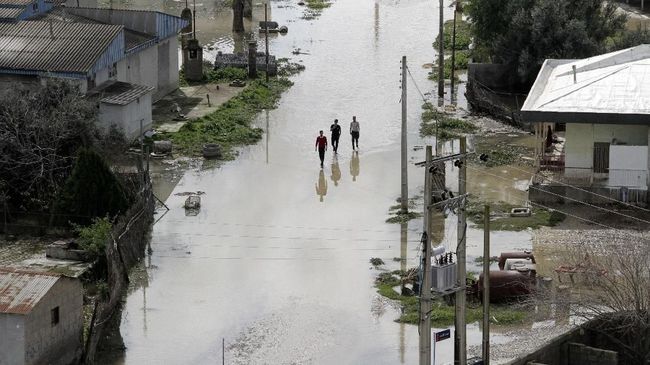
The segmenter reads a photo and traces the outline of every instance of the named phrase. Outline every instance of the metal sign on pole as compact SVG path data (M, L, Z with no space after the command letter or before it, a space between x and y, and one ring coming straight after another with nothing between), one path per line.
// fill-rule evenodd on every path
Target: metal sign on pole
M441 331L435 333L435 338L433 344L433 351L432 364L435 365L435 353L436 343L450 338L451 336L450 329L449 329Z

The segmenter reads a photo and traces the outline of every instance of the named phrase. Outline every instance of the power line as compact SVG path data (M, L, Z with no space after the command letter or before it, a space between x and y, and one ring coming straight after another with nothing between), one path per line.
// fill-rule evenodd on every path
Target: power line
M410 77L413 82L416 89L420 95L423 101L423 102L428 103L425 96L424 95L421 91L413 75L411 74L410 69L408 66L406 68L408 73Z
M574 189L594 195L608 200L628 206L632 208L638 209L646 212L650 212L650 209L646 209L642 207L634 205L603 195L599 194L595 192L591 191L557 180L552 179L547 177L545 177L548 181L570 187ZM520 169L514 166L508 166L511 168L534 176L538 174L522 169Z

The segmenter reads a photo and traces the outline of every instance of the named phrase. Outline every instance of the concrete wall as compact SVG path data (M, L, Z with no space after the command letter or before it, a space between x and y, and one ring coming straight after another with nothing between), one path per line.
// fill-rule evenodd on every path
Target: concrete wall
M83 321L83 299L82 286L79 280L62 277L57 282L25 318L25 364L48 364L52 365L63 364L70 364L80 357L82 349ZM51 324L51 310L59 306L59 322L56 326Z
M592 347L577 343L570 343L568 346L568 352L569 358L568 363L572 365L574 364L605 365L618 365L618 353L613 351L605 350Z
M24 364L25 360L25 339L24 316L15 314L0 313L0 364L5 365Z
M99 121L102 128L107 130L111 125L115 125L122 129L128 141L134 140L140 136L140 120L143 120L143 130L146 131L152 129L152 97L150 93L141 97L137 100L127 105L119 105L100 103L100 110Z
M610 199L613 199L633 204L645 204L650 202L649 197L648 189L638 189L630 188L624 193L620 188L606 187L596 187L580 186L582 190L578 190L565 185L536 185L529 188L529 197L530 201L545 205L557 203L578 204L575 200L601 205L614 203ZM561 196L564 196L574 200L565 199ZM602 196L611 198L607 199Z
M618 144L634 145L639 146L648 146L649 133L648 126L630 125L616 125L582 124L571 123L566 125L565 160L565 173L568 177L584 175L585 169L593 168L593 151L595 142L600 142L611 143L615 138ZM615 167L610 164L610 169Z
M158 45L158 85L153 100L156 101L178 88L179 79L178 46L178 39L173 37L162 41Z
M128 55L128 56L117 63L117 80L125 82L158 88L158 69L152 66L158 64L158 51L156 45L143 50Z

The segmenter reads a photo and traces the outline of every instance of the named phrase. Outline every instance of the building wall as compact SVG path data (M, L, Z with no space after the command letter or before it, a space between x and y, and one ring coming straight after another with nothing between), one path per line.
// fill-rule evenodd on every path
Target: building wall
M18 364L24 364L25 360L25 338L24 317L23 315L4 313L0 313L0 364L5 364L9 365Z
M99 120L102 128L108 128L112 125L116 125L122 130L129 141L134 140L140 136L140 120L143 120L143 131L149 131L152 127L151 100L151 94L146 94L137 100L125 106L100 103L100 111Z
M604 142L611 143L614 138L620 143L624 143L628 145L643 146L647 146L649 137L648 126L634 125L605 125L585 124L569 123L566 127L565 166L566 166L565 172L568 176L575 175L579 175L581 169L591 169L593 166L593 148L595 142Z
M83 321L82 307L83 303L82 284L76 279L61 277L25 318L25 364L48 364L52 365L72 363L80 357L82 349ZM59 306L59 323L53 326L51 320L51 310Z
M151 65L158 65L158 53L156 45L131 54L126 57L117 63L117 80L125 82L158 88L158 72L157 68Z
M154 95L154 101L158 100L164 96L177 89L179 84L178 41L176 36L162 41L158 44L158 83L156 92Z

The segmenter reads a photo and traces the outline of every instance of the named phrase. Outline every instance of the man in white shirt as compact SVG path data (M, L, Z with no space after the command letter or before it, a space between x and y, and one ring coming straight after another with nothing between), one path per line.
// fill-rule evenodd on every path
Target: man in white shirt
M353 116L353 120L350 125L350 133L352 137L352 146L354 151L355 149L355 141L356 143L356 149L358 149L358 143L360 132L360 127L359 122L356 121L356 116Z

